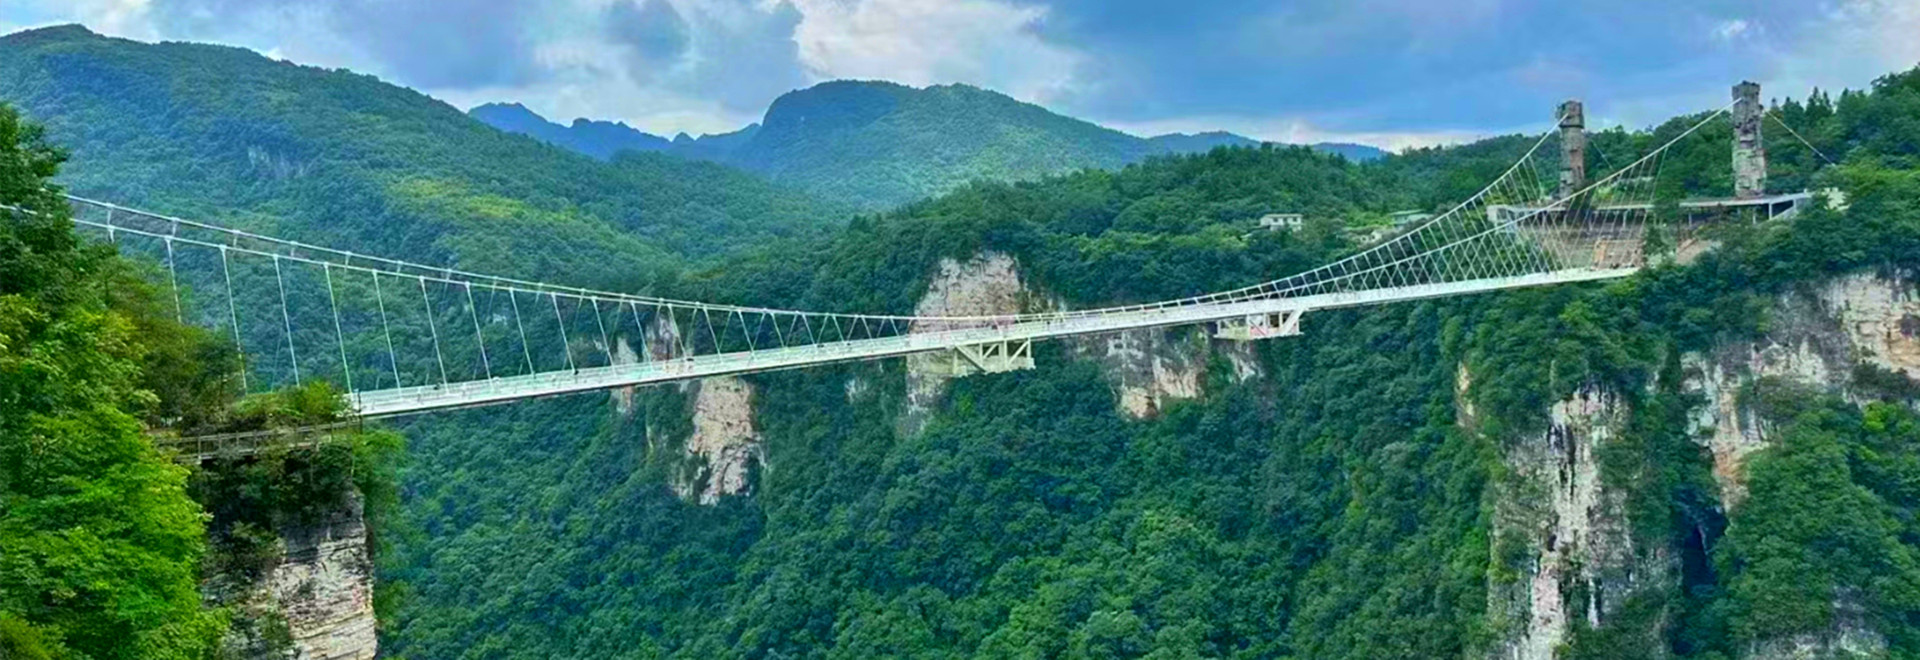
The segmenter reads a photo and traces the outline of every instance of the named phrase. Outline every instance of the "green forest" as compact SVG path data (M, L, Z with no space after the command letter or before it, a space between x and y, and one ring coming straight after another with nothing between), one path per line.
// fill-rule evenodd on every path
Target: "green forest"
M620 152L658 152L734 166L806 191L819 198L869 210L884 210L950 191L974 180L1017 181L1087 169L1112 169L1160 155L1203 153L1220 146L1257 146L1259 141L1229 133L1173 134L1142 138L1062 115L990 90L964 85L937 85L919 89L884 81L834 80L782 95L768 107L761 122L731 133L670 140L620 125L581 119L568 126L553 123L520 105L487 104L468 111L473 117L503 131L522 133L597 158L610 159ZM1385 156L1385 151L1363 145L1324 143L1312 147L1360 162Z
M1624 430L1598 450L1604 481L1623 495L1635 548L1665 557L1674 578L1635 590L1597 629L1578 616L1561 658L1741 658L1762 642L1857 624L1885 639L1889 658L1920 658L1920 383L1862 365L1844 396L1763 379L1742 396L1770 428L1771 445L1748 459L1743 503L1723 503L1690 411L1704 403L1685 386L1682 356L1766 335L1781 297L1844 274L1910 275L1920 269L1920 70L1887 76L1868 89L1783 102L1777 115L1837 164L1769 131L1772 187L1840 190L1846 205L1717 230L1718 250L1623 280L1310 314L1305 336L1257 344L1261 377L1243 381L1216 355L1198 397L1142 421L1120 416L1102 370L1059 344L1037 346L1039 370L955 380L922 433L898 433L906 368L893 360L750 376L765 457L747 494L700 506L669 486L684 467L690 396L675 386L641 389L627 412L601 392L400 420L346 444L183 468L154 446L147 432L251 429L334 420L341 402L325 385L241 396L235 347L219 334L175 322L145 256L123 256L74 232L60 188L347 248L519 275L565 274L577 283L713 300L879 312L910 312L940 260L995 250L1016 257L1030 286L1073 307L1191 295L1298 272L1355 249L1353 231L1401 208L1435 209L1484 185L1532 143L1519 135L1358 163L1301 147L1238 147L1014 183L977 183L885 213L860 215L717 165L639 154L604 163L484 127L448 106L361 75L281 64L241 50L181 44L143 45L57 28L0 38L0 201L0 268L0 656L11 658L211 658L244 619L204 588L210 577L259 571L272 534L363 494L376 539L382 654L398 658L1317 658L1490 657L1517 624L1490 608L1490 595L1518 580L1535 550L1496 532L1494 502L1514 476L1502 456L1543 433L1554 401L1598 388L1626 402ZM1728 193L1725 122L1691 136L1663 164L1667 195ZM1591 168L1603 173L1694 124L1684 116L1652 129L1595 132ZM1253 231L1252 218L1287 209L1315 218L1299 233ZM849 381L874 383L871 396L850 397Z

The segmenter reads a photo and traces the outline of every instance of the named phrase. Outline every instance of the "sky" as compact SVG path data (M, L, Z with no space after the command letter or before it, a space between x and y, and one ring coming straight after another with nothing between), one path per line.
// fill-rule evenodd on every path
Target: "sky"
M1644 126L1676 114L1723 106L1735 81L1758 80L1769 97L1868 85L1875 77L1920 65L1920 0L792 0L0 0L0 32L76 21L104 34L148 41L181 40L234 44L302 64L353 69L417 89L462 108L486 102L519 102L558 122L580 117L620 121L657 134L726 132L757 120L779 94L831 79L884 79L917 86L958 83L980 86L1137 134L1223 130L1283 142L1353 141L1400 149L1546 126L1559 99L1585 99L1590 126Z

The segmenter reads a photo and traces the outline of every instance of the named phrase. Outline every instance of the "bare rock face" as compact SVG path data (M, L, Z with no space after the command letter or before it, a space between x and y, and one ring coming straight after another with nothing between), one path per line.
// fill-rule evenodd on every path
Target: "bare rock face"
M1741 393L1763 378L1777 379L1816 390L1846 395L1851 387L1855 364L1865 363L1920 378L1920 304L1911 276L1858 274L1830 280L1812 291L1786 294L1779 301L1765 338L1719 346L1707 353L1682 356L1689 389L1700 394L1706 403L1694 412L1694 424L1714 457L1714 470L1724 505L1731 511L1745 500L1744 467L1750 455L1769 446L1769 425L1741 397ZM1833 629L1818 633L1763 641L1746 650L1745 657L1757 660L1883 657L1886 639L1868 626L1850 602L1837 604L1841 614Z
M1123 332L1074 340L1068 345L1076 357L1092 360L1101 365L1116 395L1120 412L1134 419L1144 419L1156 416L1172 401L1196 399L1200 396L1211 348L1205 336L1190 329L1156 329ZM1260 373L1258 363L1243 342L1223 342L1231 360L1238 356L1244 361L1234 361L1237 376L1244 380Z
M376 622L373 610L373 569L360 497L353 493L342 506L316 523L278 530L274 555L255 575L249 572L215 573L203 587L210 601L231 608L235 622L222 641L221 657L255 660L369 660L377 656Z
M1496 580L1489 590L1490 610L1509 632L1496 655L1506 660L1552 660L1577 617L1599 629L1633 591L1665 581L1671 568L1659 552L1642 558L1634 550L1623 494L1607 487L1602 478L1596 450L1619 434L1630 418L1625 404L1604 388L1588 387L1552 406L1545 434L1506 444L1504 460L1510 472L1498 486L1493 533L1499 544L1522 544L1522 548L1501 549L1525 557L1510 581ZM1462 426L1473 427L1471 406L1462 406ZM1471 387L1471 374L1463 368L1457 380L1459 387ZM1647 638L1648 652L1657 655L1658 637Z
M1888 370L1901 372L1911 378L1920 378L1920 291L1913 280L1900 277L1881 277L1869 274L1857 274L1832 281L1818 294L1824 307L1841 325L1858 358Z
M1683 355L1688 388L1704 396L1706 405L1695 411L1695 421L1713 454L1715 472L1726 506L1735 507L1745 495L1741 475L1747 455L1767 446L1766 429L1755 413L1743 405L1739 394L1749 385L1764 378L1775 378L1822 391L1846 393L1855 365L1862 362L1920 378L1920 302L1911 279L1861 274L1834 279L1813 292L1788 294L1780 299L1767 336L1759 340L1723 345L1706 354Z
M1262 376L1264 371L1256 353L1256 342L1212 340L1199 328L1155 328L1123 332L1071 341L1070 346L1074 356L1100 363L1116 394L1120 412L1135 420L1158 416L1170 402L1199 398L1202 394L1209 361L1213 355L1221 355L1230 367L1235 381L1242 382Z
M979 316L1020 313L1026 308L1031 295L1020 278L1015 260L1001 252L983 252L965 262L942 258L927 292L916 306L915 316ZM919 433L931 417L932 410L954 375L950 357L938 354L924 354L907 357L906 406L900 418L899 431L904 437Z
M695 459L693 467L672 485L679 497L708 505L716 504L722 496L740 494L749 488L749 472L753 464L764 464L764 453L760 435L754 425L752 402L753 386L735 377L707 378L691 386L693 401L693 432L684 445L686 454Z

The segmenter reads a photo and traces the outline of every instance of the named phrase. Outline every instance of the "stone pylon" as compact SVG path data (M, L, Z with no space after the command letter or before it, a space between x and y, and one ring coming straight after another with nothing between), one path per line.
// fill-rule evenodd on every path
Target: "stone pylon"
M1762 139L1762 115L1765 109L1759 99L1760 87L1757 83L1744 81L1731 89L1734 102L1732 113L1734 129L1732 156L1734 195L1740 199L1753 199L1765 195L1767 170L1765 149Z
M1563 154L1563 165L1557 198L1565 199L1586 186L1585 156L1587 144L1584 128L1584 107L1580 100L1568 100L1559 105L1556 110Z

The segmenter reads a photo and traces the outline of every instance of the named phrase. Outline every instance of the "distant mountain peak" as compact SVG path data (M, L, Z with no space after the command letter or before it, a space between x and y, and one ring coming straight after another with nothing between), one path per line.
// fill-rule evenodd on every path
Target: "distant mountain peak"
M972 180L1023 180L1086 168L1115 168L1156 155L1201 153L1224 147L1256 147L1262 141L1219 130L1142 138L1054 112L989 89L958 83L921 87L879 80L831 80L783 94L770 103L761 122L732 133L696 136L681 132L666 140L615 123L575 120L571 127L531 120L533 114L474 109L473 116L505 130L523 133L603 159L620 149L663 151L686 158L718 162L752 170L831 199L877 210L944 192ZM1359 145L1312 145L1317 150L1361 162L1385 153Z
M671 146L666 139L639 131L622 122L609 122L576 117L569 126L555 123L519 103L489 103L472 108L468 113L470 117L500 130L529 136L551 144L604 160L610 159L619 151L664 151Z
M38 28L28 29L1 36L0 39L23 41L56 41L99 38L103 37L81 24L63 24Z

